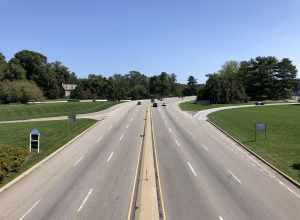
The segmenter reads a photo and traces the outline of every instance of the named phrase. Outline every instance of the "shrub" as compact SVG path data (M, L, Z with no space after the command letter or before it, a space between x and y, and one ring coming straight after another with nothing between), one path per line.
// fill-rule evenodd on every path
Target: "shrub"
M17 102L26 103L29 101L40 101L44 99L42 92L40 89L34 82L26 80L18 80L12 81L7 80L0 82L0 102L3 103L15 103Z
M27 156L28 156L29 152L25 148L8 146L0 146L0 182L7 176L11 173L14 172L18 172L24 163Z

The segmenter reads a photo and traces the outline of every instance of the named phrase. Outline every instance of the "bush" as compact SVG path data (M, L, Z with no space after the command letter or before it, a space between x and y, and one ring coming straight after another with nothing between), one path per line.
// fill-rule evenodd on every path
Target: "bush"
M25 148L18 147L4 146L0 146L0 182L7 176L11 173L14 172L18 172L19 170L22 166L25 161L25 160L29 153Z
M16 102L26 103L29 101L40 101L44 99L42 91L40 89L34 82L25 80L18 80L12 81L7 80L0 82L0 102L3 103L18 103Z

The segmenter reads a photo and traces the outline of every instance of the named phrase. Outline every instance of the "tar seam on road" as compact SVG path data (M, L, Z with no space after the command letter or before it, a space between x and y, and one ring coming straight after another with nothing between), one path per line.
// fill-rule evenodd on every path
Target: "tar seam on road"
M197 175L196 171L194 169L189 161L187 161L187 163L194 176L196 177Z
M108 158L107 161L108 163L110 161L114 153L115 152L111 152L111 153Z
M80 206L77 211L78 212L80 212L82 208L83 208L89 197L92 193L93 191L93 189L91 188L82 202Z
M23 216L19 218L19 220L23 220L35 207L39 204L40 200L36 201L38 202L35 202L31 208L27 210Z

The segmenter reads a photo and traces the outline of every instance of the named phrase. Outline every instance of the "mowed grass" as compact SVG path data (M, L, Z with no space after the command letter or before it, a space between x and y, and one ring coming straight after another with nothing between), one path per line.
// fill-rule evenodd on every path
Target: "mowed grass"
M29 104L18 104L0 105L0 121L18 120L34 118L61 116L72 114L79 114L95 112L103 110L112 106L118 102L104 101L102 102L77 102L55 103Z
M95 123L97 121L90 119L77 119L75 123L70 123L66 120L60 121L29 122L22 123L4 124L0 124L0 160L4 153L5 147L10 147L13 151L13 149L18 148L29 149L29 133L32 128L35 128L39 130L41 134L40 143L40 154L34 153L28 154L25 161L17 172L9 172L7 177L5 177L3 181L0 181L0 185L2 185L33 165L47 156L63 145ZM9 158L12 155L6 154L7 158L2 158L2 161L7 161L8 164L13 158Z
M300 105L294 104L295 105L275 106L263 106L238 109L230 109L217 112L210 114L209 118L233 136L240 140L244 144L281 170L299 182L300 182ZM264 134L258 134L256 142L254 138L255 124L258 122L267 123L267 138L265 139Z
M213 108L228 106L231 106L235 104L205 104L195 103L192 101L186 101L188 102L183 102L179 104L179 107L184 111L189 111L194 112L208 109Z
M184 111L189 111L194 112L209 109L214 108L231 106L242 105L254 105L255 103L255 101L248 102L246 103L222 104L208 104L194 103L194 101L186 101L188 102L183 102L179 104L179 107ZM278 103L282 103L287 101L281 100L276 101L274 100L268 100L263 102L266 104Z

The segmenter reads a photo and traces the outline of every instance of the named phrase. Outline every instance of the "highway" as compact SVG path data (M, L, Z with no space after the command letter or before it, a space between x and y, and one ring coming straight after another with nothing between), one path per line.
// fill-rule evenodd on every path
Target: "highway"
M25 219L102 219L126 219L132 192L135 173L142 140L140 136L143 132L145 111L145 106L137 106L135 102L121 104L105 112L106 116L105 120L98 122L98 125L36 169L31 173L8 189L0 193L0 219L6 220Z
M252 156L204 120L198 120L188 113L180 111L177 104L178 99L169 99L166 107L153 108L153 120L156 146L158 153L159 167L163 194L168 219L177 220L187 219L196 220L202 219L207 220L213 219L226 220L262 220L269 219L273 220L300 219L300 191L272 170Z
M201 119L203 115L198 119L191 114L181 111L178 106L179 98L165 99L167 106L162 106L160 101L158 108L151 108L154 134L154 143L158 157L158 165L162 187L163 201L168 220L286 220L293 220L300 219L300 190L240 147L207 122ZM138 106L135 102L123 103L100 113L93 113L92 117L101 119L97 125L25 177L4 191L0 192L0 220L55 219L99 219L126 220L131 199L139 154L141 149L145 111L150 102L144 100L142 105Z

